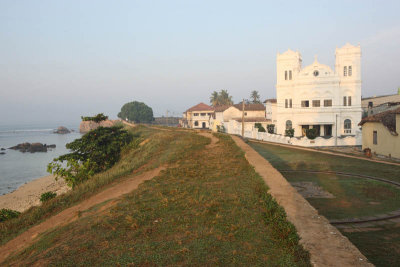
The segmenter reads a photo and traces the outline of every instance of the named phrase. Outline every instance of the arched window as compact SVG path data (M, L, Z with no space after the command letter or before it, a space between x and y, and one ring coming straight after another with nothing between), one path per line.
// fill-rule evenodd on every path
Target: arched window
M351 132L351 121L350 119L346 119L344 122L344 133L346 134L350 134Z
M348 66L348 76L352 76L352 66Z
M292 129L292 121L291 120L287 120L286 123L286 130L291 129Z
M194 126L198 126L199 124L198 120L197 122L196 120L194 123Z
M285 80L287 80L288 76L287 77L288 74L286 70L285 73Z
M344 66L344 68L343 75L346 76L347 76L347 66Z
M292 72L293 71L289 70L289 80L292 80Z

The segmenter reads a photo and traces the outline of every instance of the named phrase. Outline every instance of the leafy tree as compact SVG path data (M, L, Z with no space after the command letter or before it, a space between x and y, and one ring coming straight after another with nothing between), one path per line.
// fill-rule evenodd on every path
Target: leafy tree
M260 99L260 95L259 95L258 91L254 90L253 92L252 90L250 97L251 101L253 104L257 104L261 103Z
M218 92L214 91L211 96L210 98L210 102L213 107L224 105L232 105L233 103L232 96L230 96L227 90L220 90L220 92Z
M153 112L152 108L148 106L144 103L142 102L135 101L127 103L120 109L122 110L118 113L118 117L124 120L127 119L130 121L133 121L137 123L146 123L150 122L154 120L153 116Z
M97 123L102 122L100 121L104 121L108 119L108 116L106 116L102 113L97 114L96 116L92 117L87 117L81 116L82 121L93 121Z
M127 130L124 130L122 126L114 126L110 127L100 127L87 133L80 138L66 145L66 148L70 149L72 152L54 159L53 162L49 163L47 168L48 172L53 174L57 177L61 177L65 179L68 185L74 187L78 184L88 179L94 174L105 170L111 167L119 160L121 151L123 147L132 141L133 137ZM66 167L62 163L66 160Z

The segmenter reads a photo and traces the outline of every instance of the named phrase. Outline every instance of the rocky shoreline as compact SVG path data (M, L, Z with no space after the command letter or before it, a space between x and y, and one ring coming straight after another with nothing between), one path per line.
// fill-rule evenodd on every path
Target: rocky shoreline
M27 152L33 153L38 152L47 152L49 149L56 148L56 145L54 144L48 145L40 143L31 143L25 142L9 148L9 149L16 150L17 150L24 153Z

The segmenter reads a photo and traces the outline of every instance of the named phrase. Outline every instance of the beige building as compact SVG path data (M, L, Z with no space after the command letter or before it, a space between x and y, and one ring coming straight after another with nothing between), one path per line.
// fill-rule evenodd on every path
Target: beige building
M272 121L265 119L265 106L262 104L245 104L243 113L243 106L240 102L239 104L228 106L223 106L215 107L215 111L214 115L210 120L210 124L213 131L217 131L219 127L223 126L225 130L233 127L237 128L238 123L241 124L242 120L242 116L244 112L244 125L246 129L252 129L256 123L260 123L264 128Z
M210 117L212 117L214 113L214 108L208 105L203 103L200 103L190 108L183 113L183 117L181 121L180 122L181 126L185 128L193 128L208 129L210 126Z
M364 116L370 116L385 111L397 109L400 105L400 87L397 94L378 96L371 97L365 98L362 99L362 107Z
M362 150L367 148L371 149L371 152L376 154L400 159L400 135L399 137L400 129L400 108L395 109L397 110L392 110L381 113L367 117L362 120L359 125L362 126Z

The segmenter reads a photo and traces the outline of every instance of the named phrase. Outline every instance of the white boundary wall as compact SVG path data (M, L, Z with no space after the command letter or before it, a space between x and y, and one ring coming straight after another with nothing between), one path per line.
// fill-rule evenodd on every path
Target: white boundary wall
M306 147L313 147L336 146L362 146L362 136L360 131L357 131L356 135L350 136L337 137L337 139L334 137L327 138L323 137L318 137L313 140L309 139L306 137L295 137L291 138L286 136L275 134L271 134L264 132L260 132L252 126L253 127L245 127L244 137L258 140L276 143L296 145ZM241 123L233 120L232 120L225 124L226 133L238 135L241 135Z

